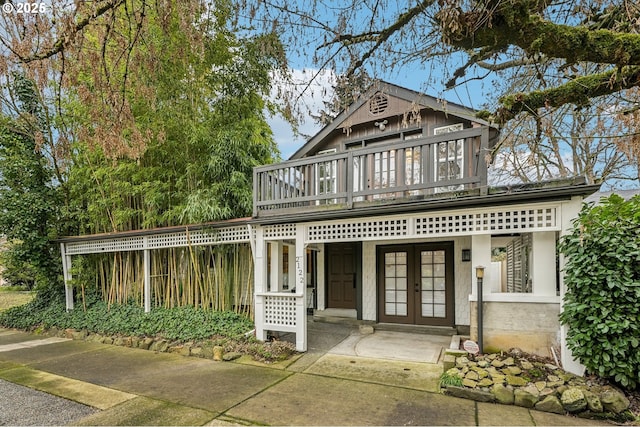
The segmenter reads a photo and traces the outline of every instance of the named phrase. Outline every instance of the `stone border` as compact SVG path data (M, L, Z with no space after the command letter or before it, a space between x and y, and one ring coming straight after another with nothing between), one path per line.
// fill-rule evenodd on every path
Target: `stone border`
M446 349L443 361L444 372L448 385L443 385L446 394L478 401L520 406L532 409L559 414L571 414L585 418L613 420L619 422L632 421L637 418L629 410L630 403L623 392L611 386L602 386L591 383L584 378L569 373L552 364L539 361L535 357L513 349L511 353L491 354L474 356L459 348L459 339L455 342L452 338L452 345L457 344L455 348Z
M265 357L261 358L252 352L237 351L214 340L184 341L167 339L160 336L150 337L112 335L89 332L87 330L61 329L53 327L46 331L45 335L85 341L140 349L165 353L173 353L185 356L205 358L217 361L233 361L245 355L249 355L256 361L267 364L278 363L281 359ZM279 354L275 346L291 344L281 341L258 343L264 347L264 354ZM296 353L294 349L288 359ZM246 349L254 344L248 343ZM235 340L228 338L230 343Z

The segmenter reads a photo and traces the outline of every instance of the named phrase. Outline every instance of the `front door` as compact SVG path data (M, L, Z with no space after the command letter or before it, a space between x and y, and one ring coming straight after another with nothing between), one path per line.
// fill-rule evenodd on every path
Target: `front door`
M337 308L356 309L356 245L349 243L345 244L327 244L327 275L328 279L327 308Z
M440 242L426 244L379 246L377 256L378 262L379 318L380 322L450 326L454 325L453 260L453 242Z

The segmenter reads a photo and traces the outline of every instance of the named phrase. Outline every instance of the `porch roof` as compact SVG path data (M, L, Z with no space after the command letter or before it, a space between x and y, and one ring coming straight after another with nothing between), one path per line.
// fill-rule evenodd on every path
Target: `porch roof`
M442 211L455 208L474 207L482 207L563 200L567 200L574 196L588 196L598 191L602 184L587 184L583 176L570 179L551 180L537 183L519 184L509 186L489 187L487 194L483 194L478 190L470 191L462 195L458 193L444 193L440 196L432 196L423 200L414 200L394 203L391 199L387 204L372 205L355 209L330 209L321 211L290 213L262 218L254 218L248 221L254 224L274 224L304 222L371 216L385 214L395 214L430 211Z
M133 230L120 232L92 234L88 235L70 236L60 237L54 241L58 243L69 243L108 239L122 238L144 236L148 236L171 233L209 229L217 229L232 226L240 226L249 224L251 217L245 217L226 220L195 224L161 227L150 229Z
M54 240L59 243L68 243L85 242L97 240L159 235L163 234L208 229L219 229L232 226L239 226L253 224L271 224L305 222L346 218L363 217L385 214L394 214L424 211L439 211L456 208L467 207L483 207L501 205L508 205L526 202L534 203L539 202L569 199L573 196L587 196L599 191L600 184L586 184L584 177L579 177L568 180L557 180L531 184L520 184L512 186L491 187L485 195L476 192L466 195L452 193L419 201L377 205L356 209L347 209L307 212L280 215L266 218L253 218L249 217L203 223L118 232L62 237Z

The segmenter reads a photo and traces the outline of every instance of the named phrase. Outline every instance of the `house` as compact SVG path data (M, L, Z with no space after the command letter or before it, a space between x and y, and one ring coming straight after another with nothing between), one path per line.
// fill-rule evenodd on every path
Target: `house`
M560 271L564 261L556 250L559 238L568 231L585 198L599 189L578 179L496 188L487 186L487 170L500 130L475 116L473 110L381 81L299 149L288 161L254 168L254 208L253 217L214 224L66 239L61 244L66 281L70 280L70 255L122 250L144 251L145 308L150 309L148 258L154 249L176 246L250 242L254 265L254 312L257 338L266 339L270 331L295 332L297 349L306 351L307 312L312 311L317 318L349 319L383 326L402 325L436 328L439 332L468 334L478 338L478 274L482 265L482 335L485 347L516 348L548 356L551 347L561 348L565 366L571 359L558 321L563 287ZM67 287L67 305L72 308L71 287Z

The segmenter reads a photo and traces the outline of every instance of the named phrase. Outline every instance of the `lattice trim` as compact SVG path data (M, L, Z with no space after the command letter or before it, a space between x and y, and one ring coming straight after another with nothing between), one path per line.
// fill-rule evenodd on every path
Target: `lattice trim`
M240 243L249 242L250 238L249 229L245 226L234 226L209 230L198 230L159 234L147 236L147 244L146 248L153 249L231 243ZM125 251L141 250L145 249L144 240L143 236L128 237L96 240L85 242L77 242L67 243L65 247L66 255L74 255L94 253Z
M408 232L408 221L405 217L400 219L372 219L360 221L350 221L313 225L308 226L308 232L307 241L310 242L356 240L367 240L381 238L397 237L406 236Z
M150 236L148 242L148 248L153 249L173 247L194 246L221 243L236 243L249 241L249 232L247 227L238 226L211 230L200 230L185 232L181 232Z
M265 239L273 239L292 238L296 237L296 224L277 224L275 225L265 226L264 231L264 235Z
M75 242L66 244L65 251L67 255L85 254L92 253L110 252L125 251L140 250L144 248L144 244L143 237L138 236L138 237L106 239L97 240L85 242Z
M432 215L416 218L415 231L416 235L443 235L490 232L494 233L556 228L556 208L547 208L530 208L482 212Z
M296 296L275 296L263 295L264 307L264 324L273 327L278 327L295 328L297 324L296 317Z

